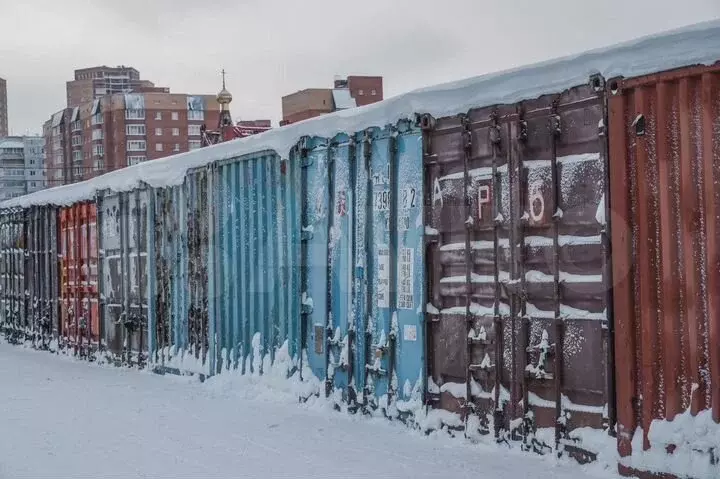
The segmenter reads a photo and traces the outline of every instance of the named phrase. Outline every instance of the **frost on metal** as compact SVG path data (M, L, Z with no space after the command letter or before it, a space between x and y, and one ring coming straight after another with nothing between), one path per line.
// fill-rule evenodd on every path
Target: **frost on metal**
M154 187L164 187L182 184L188 170L205 166L215 161L233 158L262 151L274 151L285 159L303 137L319 137L330 138L342 132L358 132L370 127L380 127L413 117L417 113L428 113L437 118L449 116L474 108L497 104L510 104L586 84L589 76L598 73L607 78L620 76L633 77L694 64L711 65L720 58L720 21L716 20L630 41L625 43L523 67L416 90L375 104L341 111L248 137L118 170L84 182L54 188L4 202L0 207L11 207L49 204L64 205L91 199L101 190L130 191L144 184Z

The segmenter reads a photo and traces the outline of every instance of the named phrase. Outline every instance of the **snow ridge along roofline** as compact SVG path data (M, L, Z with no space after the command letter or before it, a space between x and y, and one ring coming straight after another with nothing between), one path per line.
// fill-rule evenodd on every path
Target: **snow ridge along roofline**
M428 113L436 117L449 116L472 109L497 104L510 104L552 93L556 93L586 83L591 75L600 74L607 79L615 77L634 77L694 65L712 65L720 60L720 18L603 48L523 67L416 90L370 105L336 112L251 136L117 170L86 181L47 189L0 203L0 208L23 207L52 204L62 206L93 199L99 190L130 191L145 184L154 187L166 187L182 184L188 171L211 163L265 150L275 151L285 159L302 137L310 136L330 138L340 133L354 133L373 127L381 127L414 117L417 113Z

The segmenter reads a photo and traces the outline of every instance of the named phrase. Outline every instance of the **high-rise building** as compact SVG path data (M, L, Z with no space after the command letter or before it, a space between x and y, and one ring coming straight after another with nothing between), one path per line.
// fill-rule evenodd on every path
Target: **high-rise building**
M383 100L383 78L375 76L349 76L345 78L335 77L333 89L307 89L282 97L282 103L283 119L280 126L289 124L337 111L378 102Z
M39 136L27 136L23 137L10 137L0 138L0 201L34 192L46 187L46 183L44 159L44 138Z
M7 93L7 85L6 80L0 77L0 138L7 137L9 133L8 122Z
M198 148L201 144L203 126L207 124L214 125L219 122L220 108L214 95L190 95L151 91L107 95L55 113L45 125L45 136L48 166L51 171L49 178L53 185L72 183L142 162L156 159Z
M158 88L151 81L141 80L139 71L132 67L122 66L114 67L98 66L84 69L75 70L75 79L67 82L67 107L72 108L107 95L119 93L125 93L142 89L154 90ZM169 93L168 89L160 88L161 92Z

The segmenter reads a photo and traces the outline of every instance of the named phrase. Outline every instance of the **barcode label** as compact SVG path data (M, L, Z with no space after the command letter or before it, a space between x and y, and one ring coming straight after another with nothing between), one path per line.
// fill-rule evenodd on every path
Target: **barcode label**
M399 252L398 297L398 309L414 309L414 278L413 274L414 258L414 250L411 248L401 248Z

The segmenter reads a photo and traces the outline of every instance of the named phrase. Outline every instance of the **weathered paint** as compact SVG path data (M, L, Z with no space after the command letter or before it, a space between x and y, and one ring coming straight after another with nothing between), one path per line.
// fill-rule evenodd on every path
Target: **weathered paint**
M292 161L282 161L274 152L261 152L255 155L225 161L218 164L214 178L214 203L217 207L213 238L215 259L215 270L213 275L215 336L217 347L217 371L239 368L246 373L259 373L273 361L280 348L287 342L289 357L296 357L300 351L300 192L300 163Z
M525 447L538 451L583 446L568 438L571 430L586 426L600 428L611 422L612 402L610 395L607 310L609 281L605 243L605 113L602 89L588 85L520 104L472 110L466 115L436 120L426 119L426 185L430 205L427 227L436 236L429 244L428 258L429 290L432 298L428 313L431 351L429 400L437 406L457 413L466 420L468 434L509 434L522 439ZM554 428L554 434L537 434L540 428Z
M642 449L686 447L679 455L692 452L683 444L652 444L648 435L653 420L671 420L687 409L693 415L710 408L715 422L720 421L720 317L717 304L720 293L720 260L718 256L718 226L720 159L720 66L688 68L634 79L613 79L608 82L611 191L613 231L613 261L617 367L618 449L622 457L642 453L632 448L631 441L638 427L643 428ZM695 445L696 460L712 460L713 451L702 445ZM628 474L637 472L621 468L621 472Z
M100 333L98 307L97 260L96 205L92 202L86 202L60 209L60 286L61 312L60 337L65 344L72 347L75 354L87 355L97 349Z
M25 262L27 244L26 217L26 211L18 210L5 210L0 213L0 327L10 341L20 341L29 328L28 307L25 294L28 275Z
M147 238L154 256L149 262L149 282L147 286L152 303L148 309L148 341L151 346L149 353L150 361L155 369L162 371L183 371L205 375L211 374L211 354L215 344L208 335L210 328L208 314L208 266L209 252L208 248L210 221L208 214L209 191L208 187L209 169L204 168L189 173L182 185L170 188L152 190L148 208L154 229L153 238Z
M394 403L399 399L409 399L414 390L421 390L424 376L423 279L422 144L420 131L403 122L396 127L372 130L351 136L341 135L329 140L315 138L307 140L304 160L305 185L303 230L305 239L304 253L307 354L309 364L315 376L326 381L326 395L339 390L351 407L379 408L389 415L395 414Z
M32 334L33 343L38 347L44 348L48 347L50 341L58 335L60 324L58 305L58 279L57 244L58 212L57 208L50 206L32 207L28 213L27 237L28 241L28 288L29 300L28 305L29 327Z
M97 201L100 225L99 237L101 265L100 288L102 293L101 300L101 322L103 345L113 356L122 362L144 364L147 355L148 339L148 307L149 301L147 267L148 216L149 190L145 189L127 193L99 195Z

